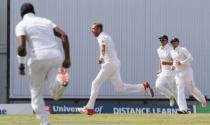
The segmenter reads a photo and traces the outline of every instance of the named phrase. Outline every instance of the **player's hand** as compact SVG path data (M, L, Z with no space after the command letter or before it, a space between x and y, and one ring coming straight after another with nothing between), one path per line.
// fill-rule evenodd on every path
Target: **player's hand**
M177 60L175 62L176 65L181 65L181 62Z
M162 61L161 64L164 65L168 65L168 62L166 61Z
M20 64L19 67L19 74L21 75L25 75L25 68L24 64Z
M166 62L165 61L161 61L161 63L162 65L166 65Z
M171 70L175 70L175 66L173 66L172 65Z
M97 62L97 64L101 64L104 63L104 59L103 58L99 58Z
M71 65L71 60L69 59L65 59L63 62L62 66L65 68L69 68Z

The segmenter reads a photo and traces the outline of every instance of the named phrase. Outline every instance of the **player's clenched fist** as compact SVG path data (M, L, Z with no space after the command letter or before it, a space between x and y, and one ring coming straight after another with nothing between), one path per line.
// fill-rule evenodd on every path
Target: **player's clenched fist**
M69 59L65 59L63 62L63 67L65 68L69 68L71 65L71 60Z
M20 64L19 69L19 74L21 75L25 75L25 68L24 64Z
M97 60L97 64L101 64L105 61L104 60L103 58L100 58Z

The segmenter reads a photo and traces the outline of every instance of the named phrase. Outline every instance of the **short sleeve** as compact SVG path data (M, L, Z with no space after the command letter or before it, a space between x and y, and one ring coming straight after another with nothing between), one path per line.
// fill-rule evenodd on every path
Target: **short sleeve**
M17 38L19 36L21 36L26 35L25 28L23 22L19 22L21 23L18 23L15 30Z
M183 47L182 49L182 53L183 51L184 56L188 58L189 57L191 57L191 54L187 49Z
M159 48L156 50L157 54L159 54Z
M105 37L101 36L103 37L101 37L98 39L99 45L106 45L106 41L107 41Z
M186 64L191 62L193 59L192 55L191 54L186 48L182 48L182 51L184 55L186 58L185 60L181 61L182 64Z
M53 28L54 28L58 26L53 22L50 20L48 20L46 19L49 25Z

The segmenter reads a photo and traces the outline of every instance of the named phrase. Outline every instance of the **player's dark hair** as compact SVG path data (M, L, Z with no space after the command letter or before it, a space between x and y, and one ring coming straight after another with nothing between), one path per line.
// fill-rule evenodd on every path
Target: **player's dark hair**
M32 4L30 3L23 3L20 9L20 13L22 18L25 14L29 13L31 13L35 14L34 8Z
M95 22L92 24L101 29L102 32L103 30L103 24L99 22Z
M175 37L175 39L174 37L171 41L171 43L175 42L179 42L179 39Z

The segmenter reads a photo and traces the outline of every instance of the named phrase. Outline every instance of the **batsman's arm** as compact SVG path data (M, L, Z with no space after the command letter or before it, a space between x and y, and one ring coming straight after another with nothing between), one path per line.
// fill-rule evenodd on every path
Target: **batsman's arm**
M63 63L63 67L65 68L69 68L71 65L70 50L68 37L64 31L58 27L57 27L53 28L53 29L55 36L59 37L61 40L63 47L65 55L65 58Z
M17 37L18 41L17 56L19 64L20 62L19 69L19 74L21 75L25 75L25 68L26 58L25 57L27 53L26 50L26 39L24 35L19 36Z

